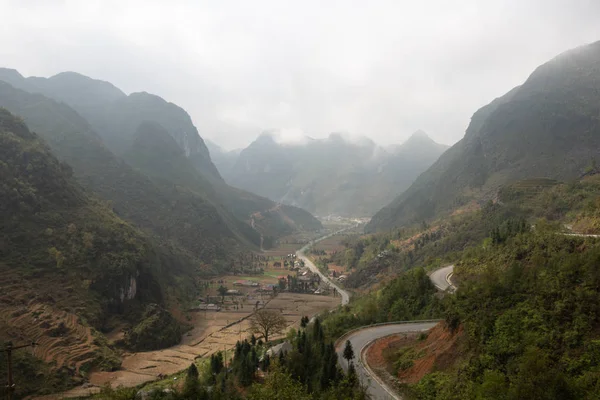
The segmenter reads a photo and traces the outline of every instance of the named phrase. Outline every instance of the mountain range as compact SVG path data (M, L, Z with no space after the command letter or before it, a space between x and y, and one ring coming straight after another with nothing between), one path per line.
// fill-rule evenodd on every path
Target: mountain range
M180 321L176 321L169 311L183 309L198 293L197 280L234 269L245 254L273 245L278 238L295 232L322 229L321 223L305 210L280 204L226 184L212 162L208 150L189 116L183 109L156 96L145 93L125 95L113 85L74 73L63 73L50 78L24 78L16 70L0 69L0 283L4 308L0 312L0 340L7 335L25 341L58 334L57 339L43 340L40 351L46 360L59 360L56 368L67 367L77 374L92 368L117 368L120 362L101 334L118 326L130 328L136 337L123 345L138 351L173 345L181 339ZM61 336L70 332L67 345Z
M599 117L600 93L600 41L567 51L537 68L524 83L475 112L463 138L446 152L405 191L375 215L366 228L368 232L382 230L423 221L461 208L472 207L495 198L499 187L504 184L527 178L545 178L568 181L579 177L600 161L600 121Z
M448 147L435 142L422 131L417 131L403 144L384 148L365 137L354 140L335 133L324 139L306 138L301 144L279 143L276 133L263 133L244 150L227 152L212 143L209 147L212 157L225 180L232 185L261 195L276 201L300 207L320 216L335 215L350 217L370 216L408 187L420 173L430 166Z
M75 174L85 187L105 199L112 201L116 210L136 223L159 234L200 245L213 237L212 233L228 228L237 239L258 245L262 234L270 242L297 229L319 229L321 224L308 213L284 207L296 216L263 226L255 224L255 229L250 228L251 216L274 208L276 204L268 199L230 187L223 180L212 162L207 148L188 114L180 107L148 93L133 93L128 96L108 82L100 81L72 72L61 73L50 78L24 77L14 70L0 69L0 100L0 106L24 118L27 123L49 143L55 153L74 167ZM162 153L155 153L156 158L142 166L135 165L136 151L147 151L148 147L137 149L139 130L146 122L158 123L171 138L171 156L175 146L181 150L175 165L167 165L175 159L165 160ZM203 242L196 237L205 226L189 214L198 214L192 210L202 204L202 216L210 212L218 214L213 220L222 220L217 230L212 227L202 234ZM161 169L171 170L171 176L156 176ZM187 174L185 185L177 174ZM159 213L158 219L147 211ZM178 198L177 203L172 203L172 196ZM157 134L151 137L161 143ZM273 230L272 226L280 226L279 231Z

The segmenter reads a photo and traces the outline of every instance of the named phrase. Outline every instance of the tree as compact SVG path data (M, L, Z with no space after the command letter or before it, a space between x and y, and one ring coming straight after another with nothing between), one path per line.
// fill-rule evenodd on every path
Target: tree
M347 361L350 366L351 361L354 357L354 351L351 343L348 339L346 342L346 344L343 353L343 358L347 360Z
M248 395L248 399L253 400L309 400L313 397L306 393L301 383L292 378L292 376L284 371L279 365L275 364L266 378L264 384L254 384L250 389Z
M280 278L278 282L280 290L283 291L286 289L287 285L287 280L284 278Z
M223 360L223 356L221 352L218 352L218 353L211 355L210 363L210 367L211 375L214 377L219 374L222 370L224 366Z
M355 368L353 364L354 363L350 364L348 368L347 377L348 381L352 387L356 386L359 383L358 378Z
M222 285L218 288L218 292L222 297L222 302L224 302L224 298L227 293L227 288Z
M286 319L279 313L274 311L262 309L255 312L251 319L251 323L250 330L254 333L259 333L263 335L266 343L269 339L269 335L280 333L286 328Z
M303 316L301 319L301 328L306 328L309 322L309 320L308 316Z
M183 393L186 397L191 398L196 398L200 395L201 389L200 383L198 378L199 374L198 370L195 364L193 362L188 369L187 372Z

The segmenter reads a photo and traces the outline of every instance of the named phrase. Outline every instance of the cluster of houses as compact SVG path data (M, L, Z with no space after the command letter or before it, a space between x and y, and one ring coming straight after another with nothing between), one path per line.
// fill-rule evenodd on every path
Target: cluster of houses
M246 296L250 297L249 292L274 294L273 293L284 291L299 293L329 294L331 289L328 283L323 281L319 275L314 273L306 266L302 260L295 260L296 256L295 254L288 255L289 260L285 259L286 267L290 274L278 276L278 283L262 284L253 280L241 279L233 282L234 288L221 292L219 297L206 295L206 299L199 299L199 305L190 311L220 311L222 308L218 303L222 301L221 297L228 296ZM347 278L344 274L336 279L341 282ZM275 262L276 267L281 266L281 262ZM251 289L250 291L243 289ZM220 281L217 283L224 283Z
M296 260L296 255L294 254L288 254L283 263L283 264L279 261L274 262L273 266L276 268L283 268L287 269L291 271L298 271L299 269L304 267L304 261L302 260Z
M328 294L330 290L329 284L323 281L319 275L314 273L308 268L302 265L298 267L295 276L290 275L278 278L281 280L285 280L287 289L291 292L311 293L318 294Z

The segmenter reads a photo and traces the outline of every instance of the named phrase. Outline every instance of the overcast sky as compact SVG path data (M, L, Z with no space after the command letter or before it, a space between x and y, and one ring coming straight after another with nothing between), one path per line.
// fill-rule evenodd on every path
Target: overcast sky
M283 0L195 1L102 1L0 0L0 66L16 68L24 75L49 76L68 69L111 82L128 93L138 91L152 92L187 109L201 135L229 149L247 146L263 129L282 129L285 138L304 134L314 137L324 137L333 131L366 136L381 144L400 143L419 128L441 143L452 144L462 137L473 111L524 81L537 65L572 47L600 40L600 0L439 0L287 1Z

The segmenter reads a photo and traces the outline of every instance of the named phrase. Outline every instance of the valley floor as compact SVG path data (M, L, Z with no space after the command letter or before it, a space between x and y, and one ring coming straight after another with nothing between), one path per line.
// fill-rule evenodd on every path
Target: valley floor
M244 309L215 312L211 311L194 313L192 321L193 329L185 334L180 345L156 351L133 353L124 356L121 370L110 372L93 372L90 376L90 384L84 385L64 393L51 396L44 396L43 399L53 399L83 396L99 392L101 386L108 385L114 388L121 386L126 387L135 386L158 379L160 374L165 375L170 375L187 368L194 359L200 357L206 357L218 351L228 350L235 346L236 341L246 338L250 335L249 330L250 323L248 317L252 315L254 299L248 299L244 304ZM265 309L279 310L285 317L289 327L298 327L301 317L306 315L311 316L325 310L333 308L340 304L340 298L336 297L291 293L282 293L267 301Z

